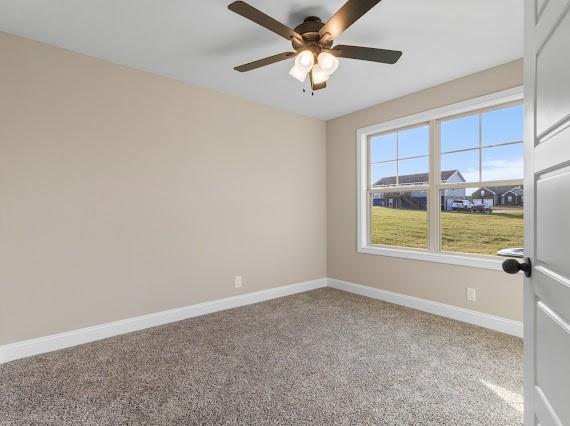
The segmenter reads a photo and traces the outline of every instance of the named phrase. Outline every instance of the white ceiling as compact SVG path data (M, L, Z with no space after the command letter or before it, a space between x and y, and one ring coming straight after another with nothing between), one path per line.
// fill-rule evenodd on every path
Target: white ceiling
M289 42L226 9L231 0L0 0L0 30L86 54L310 116L329 119L459 77L522 57L523 51L523 0L384 0L344 33L337 41L341 43L402 50L404 54L396 66L344 59L324 91L303 94L301 84L288 75L292 60L242 74L233 70L233 66L289 50ZM249 0L250 4L293 28L306 16L315 14L325 21L343 4L345 0Z

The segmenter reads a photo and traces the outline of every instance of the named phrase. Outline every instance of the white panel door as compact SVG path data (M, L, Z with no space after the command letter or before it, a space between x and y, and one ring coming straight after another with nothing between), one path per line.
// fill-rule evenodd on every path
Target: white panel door
M532 264L532 275L525 279L524 312L525 380L525 425L570 425L570 0L525 0L525 144L525 193L525 251Z

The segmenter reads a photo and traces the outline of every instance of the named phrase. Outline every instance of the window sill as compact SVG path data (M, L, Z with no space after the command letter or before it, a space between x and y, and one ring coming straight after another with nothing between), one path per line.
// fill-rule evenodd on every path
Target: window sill
M502 271L502 260L484 256L468 256L430 252L410 249L382 247L378 246L366 245L368 246L359 247L357 251L360 253L367 254L416 260L430 262L464 266Z

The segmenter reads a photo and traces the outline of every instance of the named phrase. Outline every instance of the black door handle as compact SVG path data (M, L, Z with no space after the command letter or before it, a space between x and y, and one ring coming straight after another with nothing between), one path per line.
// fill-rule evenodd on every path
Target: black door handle
M530 259L528 258L524 258L523 262L520 262L515 259L507 259L502 263L502 267L505 272L511 274L515 274L522 270L525 274L525 276L530 277L532 269Z

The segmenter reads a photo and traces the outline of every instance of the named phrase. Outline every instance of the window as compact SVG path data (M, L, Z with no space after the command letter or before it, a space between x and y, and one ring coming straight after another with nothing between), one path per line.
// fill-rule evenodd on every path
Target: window
M403 246L424 249L428 248L427 192L415 191L413 192L380 193L380 198L374 198L371 207L370 225L371 231L371 243L376 245ZM388 203L384 202L385 197L394 197L388 199ZM406 226L402 226L402 221L406 221Z
M413 182L414 174L419 171L423 175L415 177L421 180L421 176L427 177L429 170L429 127L426 125L384 134L371 136L369 143L369 170L370 185L382 187L390 186L407 185L418 182Z
M516 89L359 130L358 134L359 152L358 158L359 182L358 248L360 252L494 268L500 267L499 250L523 247L523 119L522 90Z

